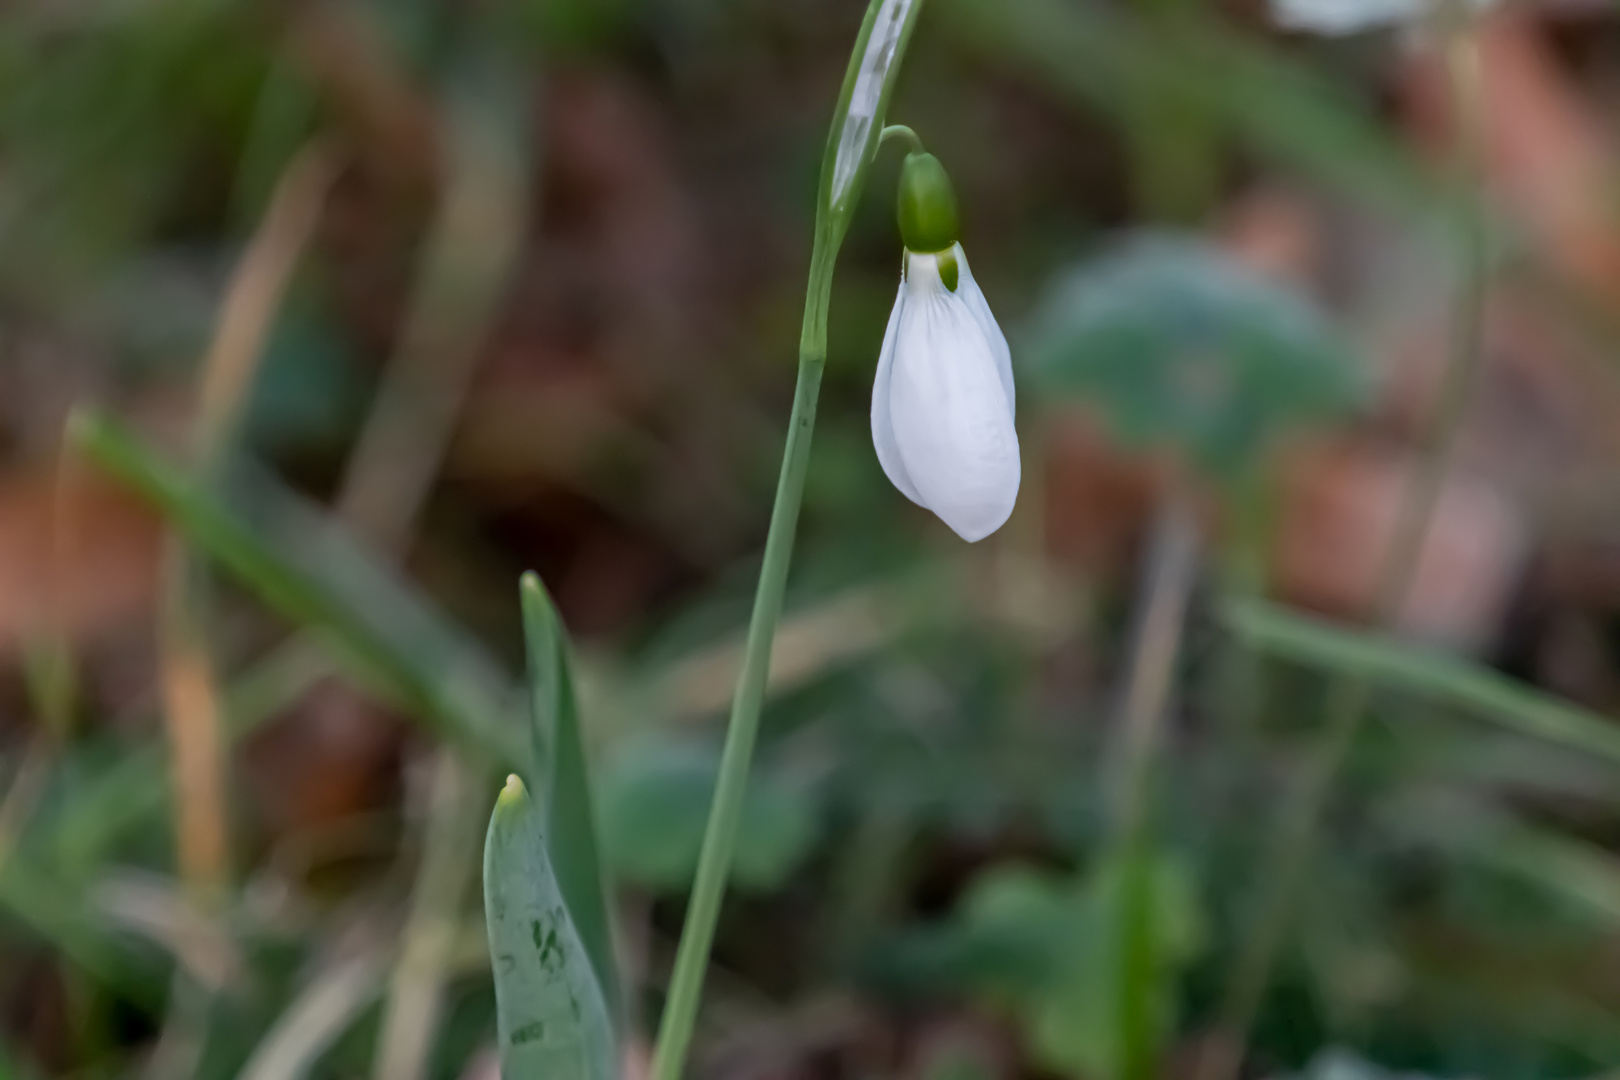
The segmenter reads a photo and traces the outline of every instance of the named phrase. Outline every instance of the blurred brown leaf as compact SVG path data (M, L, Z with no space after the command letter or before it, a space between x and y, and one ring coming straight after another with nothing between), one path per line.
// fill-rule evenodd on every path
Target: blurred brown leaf
M1341 618L1360 619L1368 614L1414 461L1409 455L1354 444L1294 457L1288 475L1274 575L1275 589L1286 600ZM1421 550L1414 581L1399 619L1400 629L1424 638L1459 646L1480 646L1495 633L1527 555L1527 525L1521 512L1491 484L1455 473L1446 479Z
M153 514L124 491L97 474L71 466L62 475L39 471L0 474L0 653L13 654L23 645L44 635L59 634L72 641L98 637L150 612L155 593L161 530Z
M328 681L315 689L297 709L253 738L245 748L244 775L271 835L277 836L319 829L354 817L388 802L397 784L401 726L366 699L343 684Z
M1552 52L1534 12L1506 4L1481 24L1480 37L1488 179L1492 191L1527 229L1531 243L1548 263L1572 280L1611 299L1620 297L1620 219L1613 196L1617 177L1607 125ZM1414 50L1406 84L1407 105L1418 131L1444 155L1453 128L1445 72L1435 49Z
M1079 414L1052 414L1046 434L1046 524L1048 549L1055 558L1091 571L1106 579L1129 565L1168 472L1168 463L1155 461L1114 446L1093 418Z

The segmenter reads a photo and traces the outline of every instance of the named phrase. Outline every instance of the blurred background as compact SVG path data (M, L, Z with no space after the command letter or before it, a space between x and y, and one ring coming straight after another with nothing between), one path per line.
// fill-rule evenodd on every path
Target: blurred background
M1398 21L1398 4L1156 0L929 0L888 119L915 127L957 184L966 252L1014 347L1024 471L1019 510L996 536L969 547L887 484L869 442L870 385L900 261L892 201L898 154L881 155L838 266L820 420L756 769L690 1072L724 1080L1286 1077L1600 1078L1620 1057L1620 735L1601 714L1620 705L1620 130L1620 11L1600 0L1523 0L1454 22ZM516 578L538 571L575 639L584 725L634 1030L627 1075L644 1068L697 854L781 455L825 132L865 6L856 0L14 0L0 8L0 1077L493 1078L494 1017L477 861L523 665Z

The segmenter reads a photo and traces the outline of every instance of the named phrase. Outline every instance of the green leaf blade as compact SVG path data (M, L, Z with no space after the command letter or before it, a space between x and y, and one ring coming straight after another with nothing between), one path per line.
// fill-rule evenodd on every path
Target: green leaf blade
M1237 600L1228 602L1220 612L1224 626L1257 650L1297 664L1370 679L1382 685L1463 708L1518 735L1581 751L1611 764L1620 764L1620 728L1612 720L1558 699L1488 668L1392 637L1337 626L1315 618L1293 614L1269 603Z
M205 490L110 417L81 411L70 422L70 441L80 452L158 510L171 525L287 620L318 632L330 642L363 684L381 690L439 736L482 758L510 768L530 758L513 715L514 686L484 650L369 556L360 545L268 475L239 461L220 491Z
M611 1013L547 855L541 815L520 779L513 775L496 801L486 840L484 870L486 920L496 992L499 1051L503 1080L615 1080L619 1070Z
M1233 478L1254 468L1281 432L1346 418L1364 402L1367 388L1353 357L1307 298L1250 272L1210 244L1181 234L1145 232L1131 236L1110 251L1056 276L1032 317L1025 353L1035 386L1053 401L1080 401L1101 410L1116 440L1127 446L1171 447L1214 477Z
M537 575L526 572L519 583L529 669L535 751L540 790L545 801L544 821L548 854L562 892L605 1000L616 1017L620 1002L606 887L566 635L560 620Z

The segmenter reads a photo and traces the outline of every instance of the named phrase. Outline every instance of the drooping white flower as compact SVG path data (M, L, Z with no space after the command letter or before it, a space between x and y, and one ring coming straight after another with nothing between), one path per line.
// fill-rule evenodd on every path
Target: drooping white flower
M1276 22L1284 28L1333 36L1355 34L1390 26L1417 25L1434 16L1439 6L1433 0L1272 0L1271 7ZM1465 0L1465 5L1477 11L1487 8L1494 0Z
M946 249L929 255L906 250L902 279L881 350L872 401L872 432L877 455L886 475L906 497L934 513L967 541L978 541L1005 523L1015 503L1022 473L1015 424L1015 399L1009 346L970 270L959 242Z

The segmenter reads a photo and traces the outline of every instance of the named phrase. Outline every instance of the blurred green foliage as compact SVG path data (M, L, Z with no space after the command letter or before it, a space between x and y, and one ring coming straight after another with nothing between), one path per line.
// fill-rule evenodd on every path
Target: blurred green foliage
M711 741L652 737L625 743L601 767L603 841L616 872L626 883L657 890L678 891L693 879L719 766L719 750ZM812 852L821 832L820 812L813 791L761 763L751 786L730 872L734 884L756 890L781 888Z
M83 648L67 723L32 723L62 710L8 685L0 743L0 1077L371 1075L429 813L409 778L419 757L449 752L478 774L480 819L507 770L530 786L503 849L569 940L567 974L591 1040L616 1023L632 1050L652 1031L717 769L718 731L747 609L780 441L821 139L860 5L752 0L323 5L151 0L9 6L0 15L0 401L7 469L26 470L55 452L61 401L100 399L73 429L76 450L152 506L225 574L214 645L237 803L231 886L205 917L175 875L176 794L144 630L126 628ZM1159 778L1152 843L1122 850L1106 820L1131 575L1047 564L1027 534L963 553L888 489L865 440L872 360L893 289L897 249L882 177L854 223L835 291L827 391L759 766L746 810L694 1074L914 1076L925 1071L919 1031L1001 1021L984 1075L1119 1076L1124 1026L1139 1023L1169 1075L1207 1036L1256 891L1257 839L1315 731L1323 673L1357 671L1379 688L1249 1047L1255 1070L1325 1080L1422 1075L1537 1080L1594 1075L1620 1058L1617 742L1611 722L1483 665L1221 596L1195 606ZM917 125L957 178L974 266L1013 336L1028 429L1090 410L1129 453L1172 451L1215 478L1213 500L1230 510L1232 476L1265 472L1281 432L1327 433L1362 417L1369 367L1348 335L1297 293L1243 271L1193 232L1237 173L1272 172L1406 225L1441 211L1435 185L1344 54L1282 42L1209 6L1015 0L931 0L893 118ZM353 535L324 503L399 333L444 151L436 132L453 99L458 107L540 119L512 136L540 169L522 251L482 360L488 366L403 569ZM293 154L318 134L351 161L272 332L240 456L207 488L170 446L226 279ZM264 809L319 759L269 772L265 742L303 719L340 742L353 715L318 711L335 681L359 690L360 714L395 717L376 790L311 825ZM486 930L515 957L530 926L481 920L472 901L447 914L445 989L416 1077L471 1077L499 1028ZM858 999L890 1051L826 1032L815 1004ZM1215 658L1236 648L1265 692L1233 710ZM1136 896L1140 949L1111 934ZM510 582L535 565L552 591L526 585L519 613ZM525 617L533 701L518 679ZM1394 54L1382 38L1352 56Z
M1345 346L1302 298L1261 279L1210 245L1164 235L1127 240L1118 250L1056 277L1033 315L1023 355L1028 372L1047 395L1074 398L1099 411L1122 442L1133 447L1173 447L1213 476L1229 478L1255 470L1269 444L1283 431L1340 421L1365 399L1364 380Z

